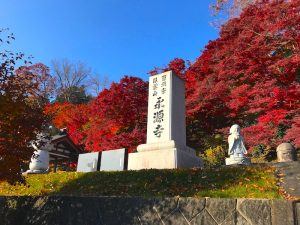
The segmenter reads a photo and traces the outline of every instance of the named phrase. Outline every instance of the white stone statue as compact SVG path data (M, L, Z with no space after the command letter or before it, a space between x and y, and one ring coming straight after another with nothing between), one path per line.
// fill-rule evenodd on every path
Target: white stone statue
M43 150L39 149L37 145L33 142L31 144L32 146L35 150L31 158L31 160L29 166L29 170L26 171L26 173L47 173L49 169L49 153L47 150ZM45 140L40 139L40 142Z
M229 155L233 155L236 157L244 157L245 154L247 154L247 151L244 145L244 141L242 136L240 132L240 128L239 125L235 124L230 128L230 134L228 138L229 147L228 154Z
M33 155L32 155L30 164L29 165L29 169L31 169L27 172L40 173L44 173L48 171L49 165L49 152L44 150L35 150Z
M235 124L231 126L230 130L230 134L228 138L229 147L228 152L229 158L226 158L226 165L237 164L243 164L247 165L251 163L250 159L247 156L246 158L247 151L244 144L244 140L241 134L240 127L239 125Z

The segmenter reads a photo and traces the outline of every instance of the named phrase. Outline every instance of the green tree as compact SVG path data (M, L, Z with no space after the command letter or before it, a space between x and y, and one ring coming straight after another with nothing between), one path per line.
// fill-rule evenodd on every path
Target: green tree
M86 94L85 87L83 86L77 87L79 86L72 86L60 91L60 93L56 98L56 102L59 103L69 102L73 104L80 104L89 102L92 98L92 96Z

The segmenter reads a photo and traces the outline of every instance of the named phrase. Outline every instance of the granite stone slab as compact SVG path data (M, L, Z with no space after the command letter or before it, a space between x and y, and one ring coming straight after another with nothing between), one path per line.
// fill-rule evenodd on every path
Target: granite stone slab
M100 171L120 171L127 170L128 155L128 151L124 148L120 149L104 151L102 153L101 160Z
M101 156L101 152L95 152L91 153L79 154L77 168L77 172L94 172L99 170L100 166Z

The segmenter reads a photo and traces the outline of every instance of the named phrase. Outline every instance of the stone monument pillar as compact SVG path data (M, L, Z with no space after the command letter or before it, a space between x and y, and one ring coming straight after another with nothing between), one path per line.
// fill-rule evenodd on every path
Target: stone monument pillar
M279 145L276 150L277 154L277 158L278 162L288 162L297 161L297 156L296 151L292 144L288 143L283 143Z
M128 167L129 170L147 169L154 168L160 169L173 168L181 168L198 167L202 166L202 160L196 155L194 150L186 146L186 134L185 111L185 86L184 81L177 76L174 72L170 71L150 77L149 84L148 110L147 133L147 142L137 147L138 152L129 154Z

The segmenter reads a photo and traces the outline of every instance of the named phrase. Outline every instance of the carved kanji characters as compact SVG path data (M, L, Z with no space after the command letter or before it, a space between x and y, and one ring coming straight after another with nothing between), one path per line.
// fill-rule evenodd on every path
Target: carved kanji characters
M160 109L160 108L165 106L160 103L164 102L164 98L163 100L160 96L159 98L158 96L156 104L154 105L154 109Z
M153 117L154 121L154 123L161 123L163 121L164 115L163 110L158 110L160 111L155 112Z
M153 131L154 135L159 138L161 137L162 131L165 129L159 124L158 124L155 129L155 131Z

